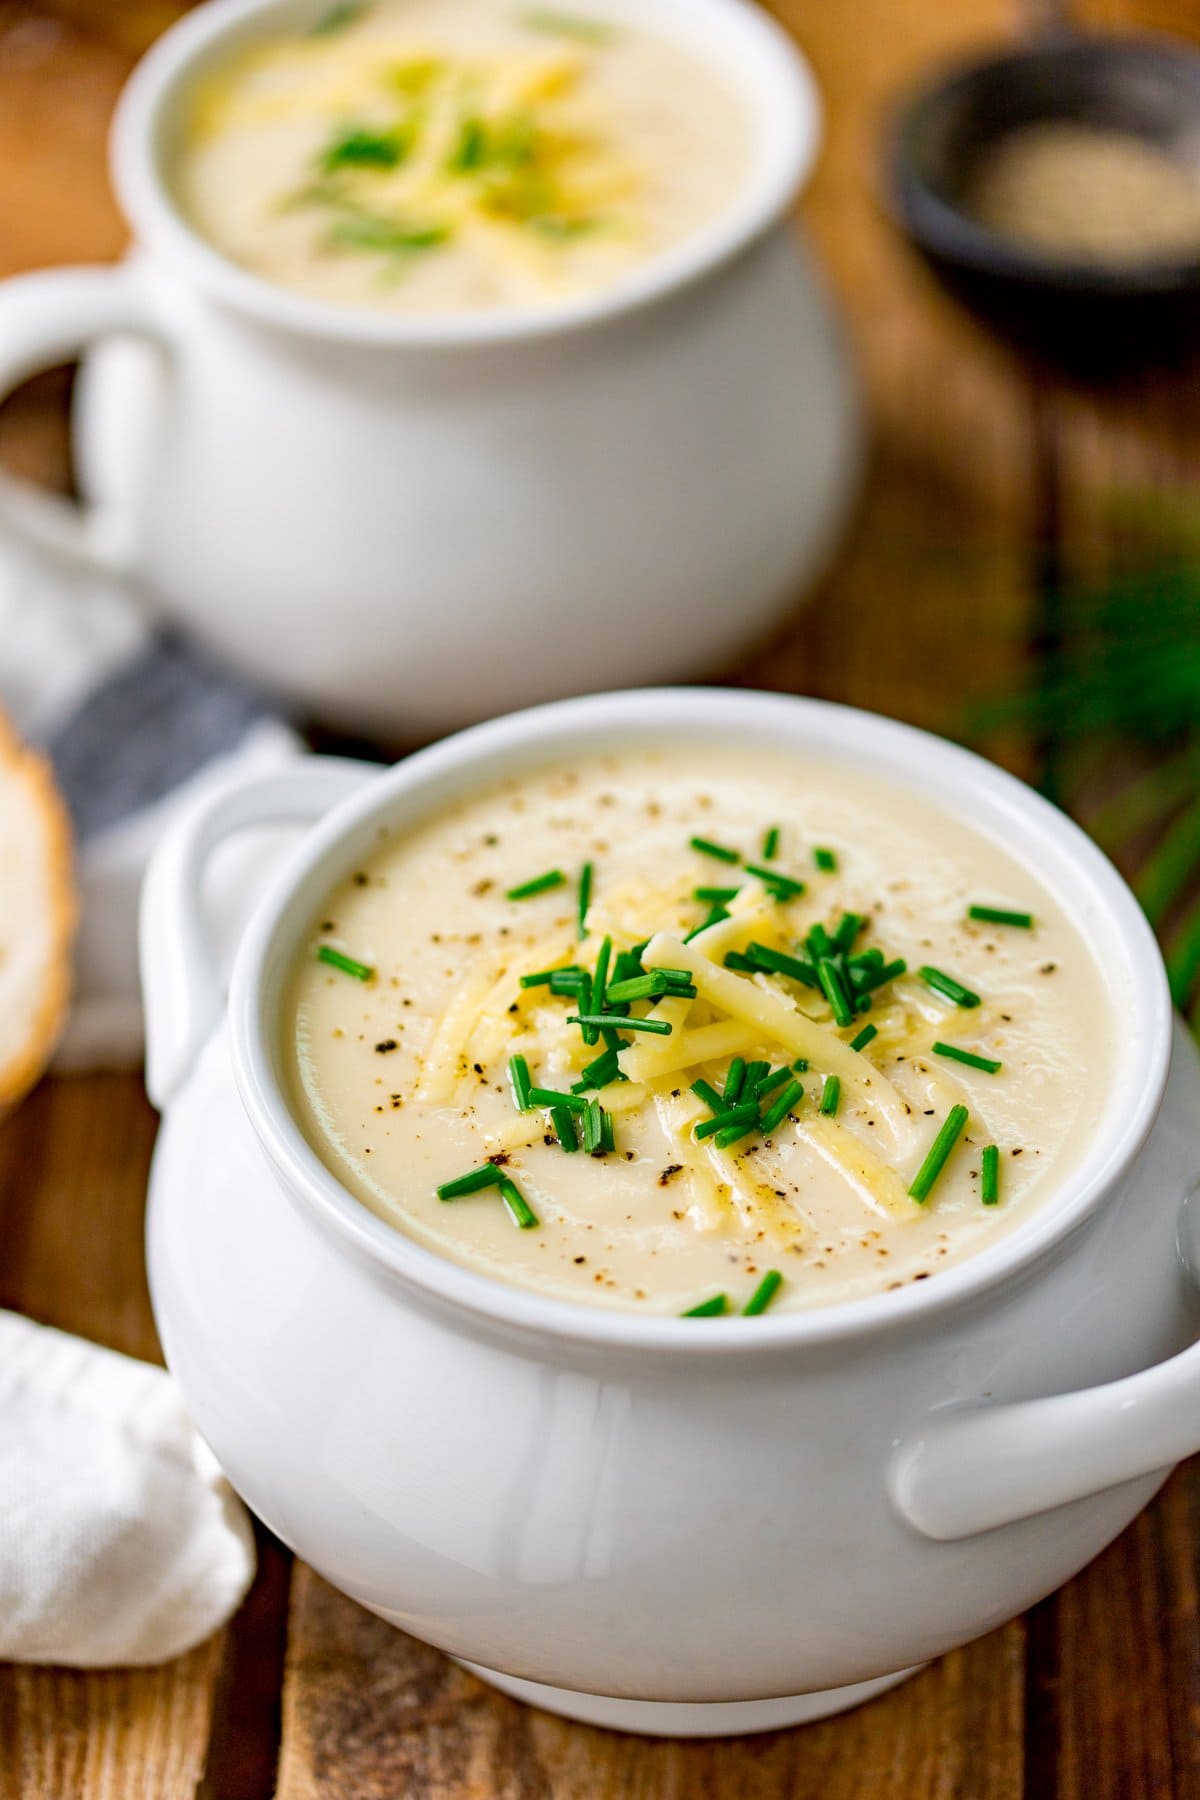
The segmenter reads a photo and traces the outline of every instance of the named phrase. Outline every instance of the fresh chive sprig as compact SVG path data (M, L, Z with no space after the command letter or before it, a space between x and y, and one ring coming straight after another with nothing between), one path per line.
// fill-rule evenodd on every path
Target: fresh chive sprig
M980 996L968 988L952 976L930 965L923 965L918 972L921 980L930 988L961 1008L968 1009L978 1007L981 1003Z
M945 1058L989 1074L996 1074L1003 1066L1000 1060L992 1059L958 1046L936 1040L931 1047L934 1053Z
M783 1283L783 1278L779 1270L769 1270L763 1276L756 1289L742 1309L742 1316L756 1316L765 1312Z
M908 1191L910 1196L920 1204L925 1202L942 1171L967 1121L968 1109L959 1103L953 1107L937 1134Z
M567 878L561 869L551 869L506 891L506 899L510 901L523 901L566 884Z
M365 982L372 980L376 974L374 968L343 953L329 945L323 944L318 949L316 953L318 960L359 980Z
M982 904L971 904L968 909L968 917L972 920L1008 926L1021 929L1032 929L1034 922L1034 916L1028 912L1005 909Z
M982 1150L981 1167L981 1203L990 1207L999 1203L999 1151L997 1145L989 1144Z

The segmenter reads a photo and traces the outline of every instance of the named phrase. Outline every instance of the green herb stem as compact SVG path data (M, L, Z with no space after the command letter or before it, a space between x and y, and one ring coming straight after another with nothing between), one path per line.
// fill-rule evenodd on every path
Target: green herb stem
M932 1047L934 1053L945 1058L990 1074L995 1074L1001 1069L1002 1063L966 1049L940 1041L935 1041Z
M968 1109L959 1103L953 1107L937 1134L908 1191L910 1196L920 1204L925 1202L942 1171L968 1119Z
M999 1203L999 1150L995 1144L989 1144L982 1150L981 1167L981 1203L990 1207Z
M520 901L531 898L566 884L567 878L561 869L552 869L508 890L505 897L510 901Z
M318 948L316 955L318 960L365 983L375 977L375 971L373 967L348 956L329 945L322 945Z
M742 1316L756 1316L765 1312L782 1285L783 1279L781 1273L775 1269L765 1273L751 1297L742 1309Z
M924 965L918 971L921 980L931 989L961 1008L968 1009L978 1007L981 1003L980 996L966 987L955 978L932 966Z
M968 909L968 917L972 920L1008 926L1023 929L1031 929L1035 923L1032 913L1011 910L980 904L971 904Z

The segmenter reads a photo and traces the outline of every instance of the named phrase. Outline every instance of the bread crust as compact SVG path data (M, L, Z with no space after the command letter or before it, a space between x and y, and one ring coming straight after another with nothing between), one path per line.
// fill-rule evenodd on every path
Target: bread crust
M27 1093L47 1066L65 1024L71 993L71 948L78 917L78 901L74 875L73 838L68 814L47 758L25 746L4 714L0 710L0 780L22 785L42 827L35 853L42 858L52 914L49 922L50 950L40 998L20 1048L0 1065L0 1108L10 1107Z

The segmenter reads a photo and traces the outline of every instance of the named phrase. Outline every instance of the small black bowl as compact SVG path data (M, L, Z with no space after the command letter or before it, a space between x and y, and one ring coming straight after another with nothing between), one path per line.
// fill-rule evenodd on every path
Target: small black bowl
M1150 260L1117 264L1052 259L990 229L971 216L963 201L982 160L1004 137L1029 124L1068 121L1128 132L1168 152L1200 175L1200 53L1165 36L1084 36L1063 30L1017 51L956 67L909 98L895 123L890 144L890 191L898 222L946 287L978 317L1015 344L1086 375L1118 374L1138 365L1178 359L1200 345L1200 252L1186 260Z

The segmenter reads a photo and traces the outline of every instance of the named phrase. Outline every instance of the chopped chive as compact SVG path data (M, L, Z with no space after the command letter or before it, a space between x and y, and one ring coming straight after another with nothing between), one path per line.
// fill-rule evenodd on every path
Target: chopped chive
M570 978L573 989L578 983L578 978L586 972L577 965L568 965L557 968L539 971L521 976L519 985L523 989L529 989L537 986L548 985L552 988L556 978Z
M910 1196L919 1203L924 1203L941 1172L968 1118L968 1109L959 1103L953 1107L936 1136L908 1191Z
M854 1014L847 997L841 975L835 963L826 957L822 957L817 964L817 972L821 987L832 1009L835 1021L840 1028L852 1023Z
M532 1103L531 1097L532 1083L527 1061L523 1055L517 1054L510 1058L508 1064L508 1074L513 1101L519 1112L524 1113L530 1110Z
M530 1105L549 1108L562 1107L581 1112L585 1110L588 1103L582 1096L532 1085L528 1090Z
M581 941L588 935L586 921L591 899L593 880L593 864L587 860L581 867L578 886L577 921L577 936Z
M890 962L872 966L861 965L851 969L851 980L858 996L864 996L890 981L907 972L907 962L902 958L897 958Z
M740 888L732 887L711 887L703 886L694 888L692 898L698 902L719 906L724 906L740 892Z
M808 1073L809 1065L808 1059L801 1057L794 1060L790 1066L793 1071L799 1074Z
M568 1023L574 1023L586 1028L640 1031L658 1035L669 1035L673 1028L669 1020L645 1019L606 1014L585 1014L581 1015L568 1015Z
M685 936L683 940L685 944L690 942L696 937L713 925L727 919L730 915L722 904L714 904L706 918L698 925L692 928Z
M769 1062L762 1060L749 1060L746 1065L742 1086L742 1094L751 1094L755 1089L759 1081L768 1073L770 1066Z
M554 869L544 873L508 890L505 896L509 901L519 901L530 898L565 884L568 877L560 870Z
M582 984L586 979L586 971L575 965L550 971L548 983L551 993L557 996L570 996L578 993Z
M752 965L765 972L782 974L813 988L818 987L818 977L815 969L807 962L753 941L747 948L746 956Z
M718 1316L726 1312L728 1305L727 1296L723 1293L718 1293L707 1300L684 1312L681 1316L686 1318L695 1317L707 1317Z
M513 1221L519 1228L526 1229L536 1227L539 1221L514 1180L506 1175L502 1175L498 1184L502 1199L509 1214Z
M624 1079L620 1067L616 1049L609 1048L581 1070L580 1079L573 1086L573 1091L579 1093L590 1087L600 1088Z
M439 1200L449 1201L500 1185L503 1175L501 1170L491 1163L486 1163L437 1187L436 1192Z
M854 970L866 969L882 967L885 960L882 950L876 946L872 946L862 951L852 953L847 956L847 963Z
M777 1128L803 1097L803 1086L798 1080L790 1080L786 1088L779 1094L763 1116L761 1126L764 1135L768 1135Z
M1004 925L1024 929L1031 929L1034 924L1033 915L1027 912L1017 911L977 904L971 904L968 909L969 919Z
M778 1270L770 1270L764 1275L755 1291L742 1309L742 1316L756 1316L765 1312L781 1286L783 1278Z
M988 1058L971 1051L937 1040L932 1047L934 1053L973 1068L992 1074L998 1072L1002 1066L1001 1061Z
M815 847L813 851L813 859L815 867L819 870L825 872L835 872L838 866L836 854L830 849L825 847Z
M709 1083L701 1078L692 1083L690 1091L697 1095L709 1108L711 1113L717 1114L727 1109L727 1104L720 1093Z
M735 1104L740 1097L745 1077L745 1060L739 1056L732 1059L727 1074L723 1094L726 1106Z
M322 944L318 949L316 955L318 960L360 980L365 982L374 978L375 972L374 968L342 953L331 946Z
M693 1132L694 1138L699 1142L730 1127L744 1125L756 1125L758 1121L758 1112L757 1103L750 1101L734 1107L724 1106L724 1110L715 1116L697 1123Z
M849 952L856 938L866 922L861 915L853 912L845 912L833 936L834 949L842 954Z
M756 1111L754 1117L744 1121L730 1121L717 1131L714 1141L717 1147L725 1149L758 1128L759 1124Z
M877 1027L873 1024L866 1024L850 1042L850 1048L855 1051L862 1051L878 1034Z
M602 1108L601 1119L601 1143L600 1147L603 1152L611 1153L615 1152L615 1130L612 1114Z
M555 1105L550 1110L550 1116L560 1147L564 1152L575 1153L579 1147L574 1119L571 1109L566 1105Z
M747 873L756 876L764 882L771 891L774 898L780 901L787 901L798 897L805 892L805 884L795 878L785 875L774 869L754 864L746 863L745 868Z
M973 1008L981 1005L980 996L964 986L953 977L929 965L923 965L918 972L921 979L932 989L962 1008Z
M692 836L689 840L690 847L700 853L714 858L730 865L736 864L741 860L739 852L698 836Z
M779 844L780 832L778 826L772 826L765 833L762 846L761 854L764 861L771 861L777 856Z
M612 946L611 936L605 935L598 952L594 975L591 982L591 998L597 1009L603 1011L606 1004L606 990L608 985ZM590 1006L583 1009L590 1011Z
M989 1144L982 1150L981 1183L981 1200L984 1205L997 1205L999 1198L999 1150L995 1144Z
M782 1083L788 1080L790 1071L786 1065L771 1071L760 1079L756 1085L754 1091L755 1097L760 1101L775 1090Z
M583 1142L585 1151L592 1153L600 1148L603 1135L602 1125L603 1109L596 1098L587 1102L583 1118Z
M818 922L811 927L805 939L805 946L814 962L831 954L833 949L832 942L824 925Z
M735 951L726 952L723 962L723 966L738 972L753 974L762 972L758 963L750 959L748 955Z
M825 1076L819 1109L820 1113L826 1116L835 1116L838 1110L840 1102L841 1084L840 1077L835 1074Z
M609 986L606 997L607 1003L625 1003L644 998L672 997L677 998L695 998L698 992L686 972L661 969L653 969L643 975Z

